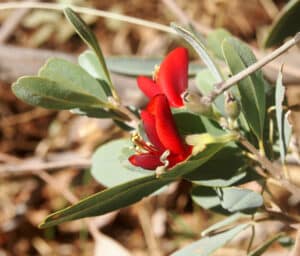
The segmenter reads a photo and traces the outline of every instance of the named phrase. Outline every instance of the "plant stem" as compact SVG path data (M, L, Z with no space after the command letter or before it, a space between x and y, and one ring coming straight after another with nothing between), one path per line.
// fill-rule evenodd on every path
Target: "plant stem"
M112 97L109 97L108 100L116 110L127 117L130 122L131 120L131 126L137 130L138 124L140 121L140 119L125 106L120 102L118 101L116 101L116 99Z
M245 137L241 136L240 135L239 142L253 154L254 154L258 162L259 161L261 163L262 167L266 169L271 175L276 176L280 176L281 170L276 166L268 159L260 154L260 153Z
M76 13L87 14L107 18L109 18L121 21L154 29L173 34L176 32L168 26L154 22L148 21L141 19L125 15L115 13L86 7L82 7L71 5L62 4L48 3L38 3L31 1L33 2L18 2L0 3L0 10L15 9L42 9L62 11L65 7L69 7L73 9Z
M261 155L259 151L245 138L245 137L241 136L239 138L239 142L253 154L254 154L257 160L265 170L267 170L270 175L276 180L286 189L293 194L293 196L297 198L298 201L300 201L300 188L295 185L292 183L286 178L284 176L280 167L273 163L266 157Z
M212 103L217 97L237 83L245 78L249 75L255 72L287 51L292 47L298 44L300 40L300 32L298 32L293 38L275 50L247 68L237 74L233 76L227 80L220 83L216 84L214 89L208 96L204 97L203 98L203 102L207 104Z
M253 244L254 239L255 235L255 229L254 222L251 227L251 235L247 249L247 255L248 255L250 251Z

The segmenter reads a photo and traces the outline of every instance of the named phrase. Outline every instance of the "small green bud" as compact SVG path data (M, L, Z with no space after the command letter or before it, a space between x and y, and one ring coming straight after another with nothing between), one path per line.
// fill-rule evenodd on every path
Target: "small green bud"
M213 116L213 111L212 106L211 104L207 104L202 102L202 95L198 94L194 92L184 92L182 96L183 101L186 108L192 112L201 114L207 116Z
M232 94L233 93L227 92L225 98L225 111L228 116L231 120L236 120L238 117L240 113L240 105L238 101Z

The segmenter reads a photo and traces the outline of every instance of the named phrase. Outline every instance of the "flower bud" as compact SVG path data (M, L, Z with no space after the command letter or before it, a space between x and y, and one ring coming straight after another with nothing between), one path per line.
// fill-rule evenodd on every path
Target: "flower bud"
M208 116L213 116L213 111L212 106L211 104L207 104L202 101L202 95L198 94L194 92L189 92L187 91L182 94L182 97L185 107L192 112L197 113Z
M229 118L233 120L236 120L238 117L240 113L240 105L236 98L231 94L233 93L227 92L225 98L225 111Z

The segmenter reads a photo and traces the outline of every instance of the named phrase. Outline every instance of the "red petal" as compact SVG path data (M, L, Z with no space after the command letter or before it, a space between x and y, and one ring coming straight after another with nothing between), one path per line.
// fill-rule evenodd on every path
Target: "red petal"
M133 155L129 157L129 161L132 163L130 164L140 167L144 168L142 169L154 170L159 166L163 165L160 160L160 155L146 153L142 153L144 154Z
M168 167L171 168L177 164L178 163L182 162L188 158L188 156L190 156L192 152L192 148L191 146L187 146L185 151L183 155L176 155L172 154L168 157L169 165Z
M165 151L165 149L160 140L156 131L155 123L155 119L153 115L150 113L146 111L142 111L141 113L141 117L143 121L143 125L148 138L151 143L161 152Z
M147 78L149 77L139 76L137 79L137 81L138 85L141 90L147 97L151 99L154 96L161 93L159 86L151 79Z
M155 120L155 129L160 141L166 149L170 149L171 153L180 154L180 155L185 154L186 149L186 145L184 145L178 132L171 112L167 98L163 94L159 94L151 99L150 103L148 105L146 110L154 116Z
M170 52L166 57L160 66L160 68L157 77L157 82L161 90L167 97L169 101L171 106L175 107L179 107L183 106L183 102L181 96L182 93L187 89L188 81L188 52L186 48L180 47Z

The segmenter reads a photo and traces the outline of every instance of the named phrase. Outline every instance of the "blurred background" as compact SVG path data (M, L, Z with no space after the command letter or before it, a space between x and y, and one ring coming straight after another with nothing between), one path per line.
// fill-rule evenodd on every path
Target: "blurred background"
M146 207L140 203L93 220L93 228L81 220L63 224L57 227L41 230L37 227L46 215L67 205L77 199L104 189L101 185L95 182L89 173L90 157L95 148L105 142L125 135L109 120L100 120L77 116L67 111L55 111L32 107L15 98L10 89L12 82L22 75L35 74L49 56L59 56L72 60L86 48L60 11L19 9L17 10L0 10L0 204L0 256L51 255L119 255L168 255L173 251L199 238L201 230L218 220L221 216L207 212L194 205L188 195L190 185L183 182L175 184L166 193L150 199ZM168 25L172 20L182 24L193 21L199 31L205 35L213 28L223 27L252 46L259 58L268 51L262 49L261 45L268 29L282 8L289 1L279 0L188 0L150 0L113 0L107 1L79 0L57 1L48 2L68 3L131 16ZM84 19L94 31L106 56L119 55L152 56L164 56L170 49L185 43L173 35L134 24L92 16L84 15ZM126 103L141 104L142 99L136 88L135 79L116 75L112 77ZM297 122L297 105L300 99L300 93L298 86L300 79L291 78L287 75L289 104L294 107L293 124L298 135L300 126ZM243 250L248 238L246 234L237 239L228 247L222 249L215 255L243 255ZM281 225L272 224L258 229L257 241L267 238L270 233L280 231ZM291 63L291 74L300 73L299 66L295 65L299 56L297 52L285 57L284 62ZM266 73L272 82L277 78L278 66L273 65L266 68ZM264 255L285 255L287 249L277 246ZM191 59L197 59L191 52ZM0 1L5 4L11 1Z

